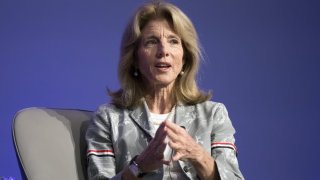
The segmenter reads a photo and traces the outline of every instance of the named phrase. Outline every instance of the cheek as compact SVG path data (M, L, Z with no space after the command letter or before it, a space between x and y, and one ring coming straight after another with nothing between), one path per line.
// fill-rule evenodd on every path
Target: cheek
M176 68L176 73L180 73L181 69L182 71L183 64L182 59L180 62L176 62L175 66Z
M176 67L178 67L180 71L182 68L184 63L183 56L183 50L181 49L178 50L174 52L176 52L175 55L175 63Z
M138 60L137 58L138 63L137 63L138 65L138 69L141 71L145 71L149 66L151 57L150 59L150 52L149 50L141 49L139 50L138 51Z

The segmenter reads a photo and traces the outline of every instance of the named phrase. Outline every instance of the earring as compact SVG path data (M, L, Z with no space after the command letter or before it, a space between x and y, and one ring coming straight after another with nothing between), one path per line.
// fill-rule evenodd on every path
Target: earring
M138 75L138 73L136 69L133 74L136 78Z
M184 71L182 71L181 70L180 75L183 75L184 73Z

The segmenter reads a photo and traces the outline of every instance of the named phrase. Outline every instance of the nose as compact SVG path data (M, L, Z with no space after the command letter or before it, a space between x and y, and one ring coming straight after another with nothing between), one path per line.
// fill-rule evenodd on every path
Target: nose
M169 56L169 54L167 46L164 42L160 42L158 45L157 53L157 57L160 58Z

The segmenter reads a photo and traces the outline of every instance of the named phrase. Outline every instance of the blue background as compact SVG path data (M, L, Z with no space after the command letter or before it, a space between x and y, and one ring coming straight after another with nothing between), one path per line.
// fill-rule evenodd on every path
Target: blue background
M315 179L319 178L320 147L319 142L320 72L320 8L318 0L247 0L177 1L172 2L181 8L192 20L196 27L205 51L205 57L199 76L200 87L205 90L212 89L214 94L213 100L225 103L237 132L236 136L239 153L240 168L247 179L267 180L272 179ZM117 89L118 85L116 69L118 59L120 38L128 18L142 1L109 1L105 0L83 1L60 0L52 1L40 0L24 1L0 0L0 158L0 176L21 179L11 137L11 126L14 115L20 109L33 106L88 109L93 110L100 104L107 102L106 88Z

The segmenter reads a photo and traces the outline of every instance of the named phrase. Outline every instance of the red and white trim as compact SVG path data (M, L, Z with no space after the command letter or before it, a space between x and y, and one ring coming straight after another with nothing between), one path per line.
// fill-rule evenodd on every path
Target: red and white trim
M214 142L212 143L211 144L211 148L230 148L234 150L236 152L237 152L237 148L236 147L233 143L223 142Z
M114 154L113 150L88 150L87 152L87 156L93 155L100 156L114 156Z

